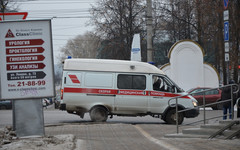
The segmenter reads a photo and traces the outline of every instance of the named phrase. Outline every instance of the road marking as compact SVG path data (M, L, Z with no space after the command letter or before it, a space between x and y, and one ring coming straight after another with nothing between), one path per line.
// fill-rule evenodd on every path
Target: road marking
M171 145L168 143L161 140L159 140L153 137L148 133L142 129L142 128L137 125L133 126L144 136L149 140L162 147L170 150L179 150L179 149L172 145Z

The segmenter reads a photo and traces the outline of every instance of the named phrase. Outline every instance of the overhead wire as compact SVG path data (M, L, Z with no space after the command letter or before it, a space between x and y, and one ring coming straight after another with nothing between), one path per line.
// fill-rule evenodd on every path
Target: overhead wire
M75 0L77 1L69 0L71 1L63 0L64 1L56 0L51 0L47 1L19 1L13 2L17 4L32 5L40 5L38 4L46 5L53 4L57 6L52 9L42 9L39 6L40 9L25 9L25 11L29 12L29 18L31 13L31 15L35 16L30 18L40 18L44 17L53 18L50 16L54 16L54 18L90 18L90 16L86 16L86 15L90 15L89 10L89 8L84 8L76 9L78 8L71 9L73 8L65 9L67 8L61 9L61 7L57 5L60 5L65 4L63 5L69 4L72 8L73 4L76 6L76 4L80 4L85 3L90 4L96 2L96 0Z
M55 20L56 19L87 19L91 18L90 11L89 13L89 8L81 8L83 7L76 8L76 6L86 4L93 4L97 1L95 0L49 0L47 1L41 0L37 1L23 1L19 2L19 1L13 3L15 3L24 6L24 11L28 12L28 19L50 18ZM75 34L67 35L53 34L53 37L54 45L60 46L64 46L68 40L73 38L79 35L80 34L76 35L76 31L82 28L84 25L67 26L61 27L55 25L53 28L53 31L57 31L57 32L65 30L69 30L75 29ZM71 23L71 21L64 21L67 22ZM44 6L48 6L50 7L48 8ZM53 7L53 9L49 8L52 7ZM63 7L65 8L60 8ZM43 9L46 8L48 9ZM63 38L60 37L62 36Z
M70 1L66 0L62 0L64 1L58 0L48 0L46 1L43 0L39 1L9 1L9 3L18 3L22 4L20 3L25 4L72 4L77 3L81 4L86 3L94 3L97 1L95 0L75 0L77 1L69 0Z

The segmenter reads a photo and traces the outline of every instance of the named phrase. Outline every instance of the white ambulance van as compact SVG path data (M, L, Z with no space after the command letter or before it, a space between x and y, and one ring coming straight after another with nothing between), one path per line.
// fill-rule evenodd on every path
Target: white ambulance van
M61 104L60 109L65 110L69 113L79 115L82 119L85 113L89 113L92 121L101 122L106 121L109 115L111 119L114 115L121 116L144 116L149 115L160 118L170 124L176 124L176 111L174 107L169 106L169 99L185 94L181 88L180 88L158 68L148 63L131 61L115 60L91 59L68 59L64 62L61 92ZM178 99L178 110L191 109L183 113L180 113L178 119L180 125L183 121L184 117L191 118L198 116L199 112L197 105L197 101L191 96L184 96ZM176 101L171 99L170 104L174 106Z

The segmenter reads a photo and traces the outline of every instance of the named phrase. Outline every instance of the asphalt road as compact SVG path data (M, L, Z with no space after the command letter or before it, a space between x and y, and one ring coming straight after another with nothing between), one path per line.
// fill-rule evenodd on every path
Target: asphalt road
M51 105L48 109L44 109L45 134L48 136L61 135L74 135L74 145L75 149L90 150L113 150L150 150L148 149L155 150L193 150L191 149L200 150L216 150L223 149L240 150L240 144L239 139L231 140L225 140L217 139L211 140L196 138L198 139L186 138L165 138L164 135L169 134L176 133L176 126L167 124L158 118L153 118L149 116L143 117L118 117L114 116L113 119L108 119L106 123L95 123L91 122L88 113L83 120L78 116L69 114L65 111L56 110ZM0 110L0 129L7 125L12 125L12 110ZM199 125L187 125L189 123L203 119L203 111L200 111L200 114L197 118L185 119L180 129L195 127ZM223 114L221 110L215 110L207 109L206 114L207 117L219 116ZM218 122L222 118L217 118L210 121L212 123Z
M85 114L85 115L84 119L82 119L78 116L77 115L69 114L65 111L61 111L57 109L54 109L54 108L53 104L46 109L44 107L44 124L47 125L69 124L80 123L92 123L88 114ZM136 124L165 124L165 122L158 118L154 118L150 116L140 117L123 117L113 116L113 118L112 119L108 118L107 123L115 123ZM12 125L12 110L0 110L0 128L1 128L7 125ZM207 118L223 115L221 110L212 110L211 108L207 108L206 110L206 114ZM201 109L199 117L193 118L185 118L183 124L183 125L187 125L190 123L198 121L203 119L204 114L202 110ZM222 119L221 117L208 121L211 123L212 122L216 122Z

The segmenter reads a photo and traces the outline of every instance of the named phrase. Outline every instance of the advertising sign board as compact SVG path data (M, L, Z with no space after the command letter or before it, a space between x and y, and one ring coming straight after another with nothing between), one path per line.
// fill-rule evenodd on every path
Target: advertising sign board
M52 97L55 95L53 59L52 45L51 28L51 20L27 20L25 21L10 21L0 22L0 65L1 63L0 72L0 99L22 99L33 98Z

